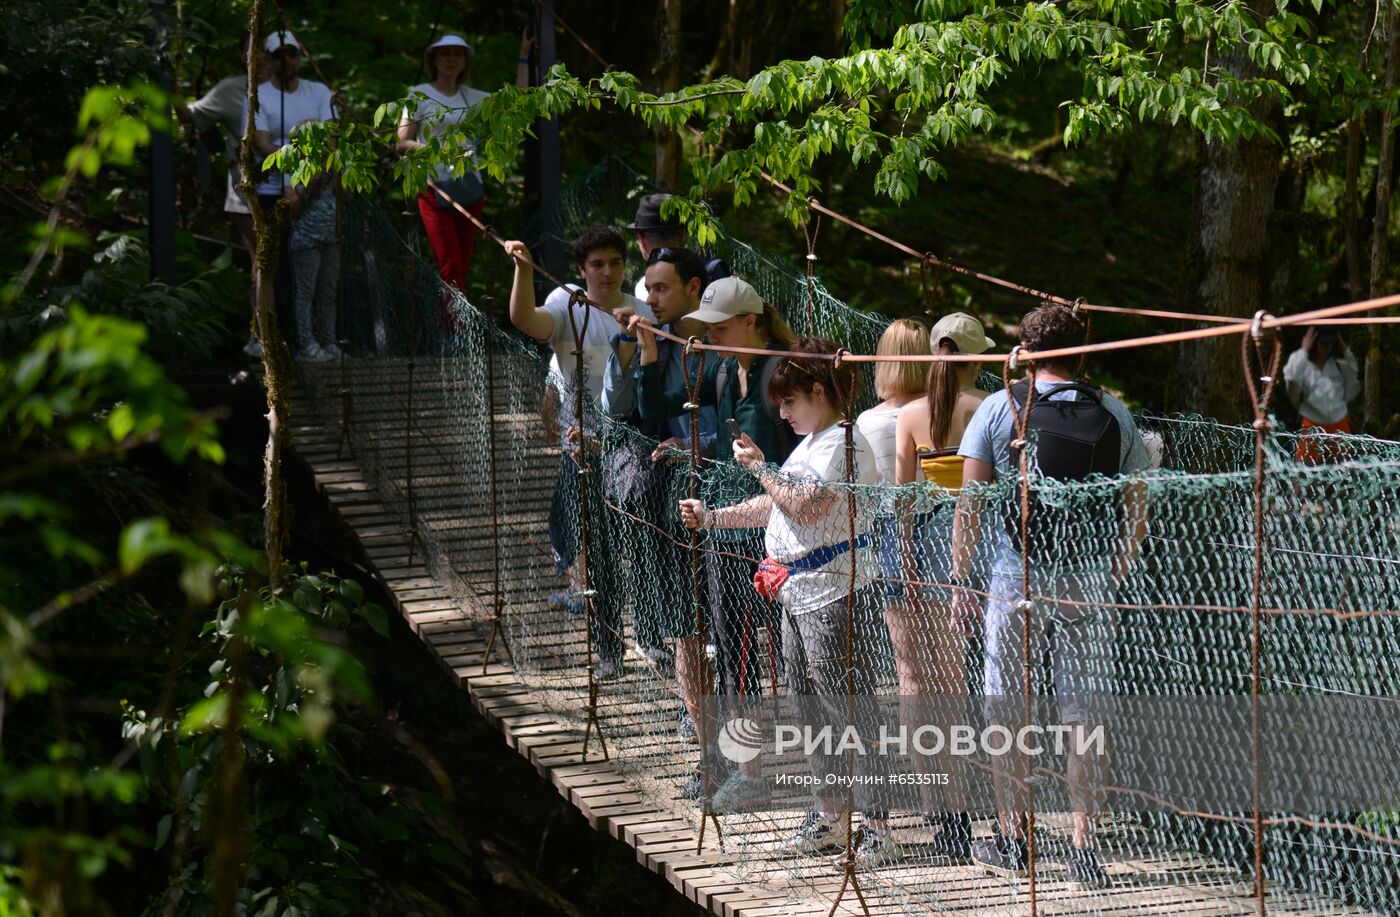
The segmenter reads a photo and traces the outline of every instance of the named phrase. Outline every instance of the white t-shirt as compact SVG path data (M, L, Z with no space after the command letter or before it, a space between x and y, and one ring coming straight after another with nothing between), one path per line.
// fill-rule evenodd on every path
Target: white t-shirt
M560 421L565 428L575 424L573 391L576 363L573 353L575 339L569 316L571 292L581 288L572 283L551 291L540 308L550 313L554 320L554 329L548 341L553 353L550 364L550 378L563 395ZM611 353L611 337L617 330L617 324L610 313L592 306L573 305L574 321L584 333L583 341L585 382L589 394L596 400L601 400L607 361ZM648 305L625 293L620 307L630 307L651 322L655 316Z
M255 130L271 133L273 147L279 148L285 145L293 128L304 121L330 121L337 117L332 101L332 91L322 83L300 79L295 91L283 92L270 81L260 84L258 88L259 107L255 117ZM279 172L269 172L256 189L259 194L281 194L286 184L286 176Z
M1308 357L1307 351L1300 348L1290 355L1283 370L1286 391L1301 415L1316 423L1331 424L1339 422L1348 415L1348 402L1359 394L1360 388L1356 356L1349 350L1334 354L1319 369Z
M774 506L765 533L765 547L768 554L781 562L791 563L821 547L846 543L850 535L845 492L839 498L825 517L812 523L797 523ZM849 588L851 553L847 551L837 555L817 570L794 570L783 585L778 597L792 615L815 611L845 596ZM846 481L845 431L838 423L823 430L809 435L800 442L782 466L782 472L790 478L828 482ZM870 445L858 429L853 431L857 484L870 485L879 483ZM861 588L879 573L874 546L856 549L857 588ZM871 530L874 507L871 500L858 495L856 503L857 515L855 529L858 536Z
M876 407L861 413L856 420L857 429L863 434L870 445L880 482L890 484L895 483L896 443L896 425L900 408L884 408Z
M446 127L460 123L467 109L475 106L489 97L489 93L466 86L459 87L456 93L445 96L430 83L423 83L412 87L411 92L427 97L419 101L414 118L419 121L419 138L426 142ZM453 173L450 164L442 163L437 166L434 178L439 181L453 178ZM474 144L469 143L465 154L474 153Z
M246 108L246 73L222 79L201 98L189 105L193 128L198 131L203 131L217 123L224 127L225 151L228 162L228 174L225 207L225 212L247 214L251 211L236 187L240 179L238 151L244 128L243 115Z

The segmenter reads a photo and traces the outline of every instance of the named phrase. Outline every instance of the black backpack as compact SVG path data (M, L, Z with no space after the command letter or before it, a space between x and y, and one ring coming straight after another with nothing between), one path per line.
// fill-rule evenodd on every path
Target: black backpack
M1040 477L1060 482L1086 479L1094 474L1113 475L1120 471L1122 434L1116 417L1103 405L1102 390L1079 382L1065 382L1036 394L1027 425L1026 444L1034 443L1034 466ZM1034 562L1102 554L1111 548L1102 537L1084 537L1075 529L1074 508L1043 504L1031 488L1029 554ZM1010 453L1015 485L1005 497L1004 526L1017 553L1022 549L1022 497L1028 483L1019 476L1021 450L1016 444L1017 434L1014 426ZM1028 380L1011 386L1017 412L1023 411L1029 392ZM1100 533L1117 532L1116 516L1107 527L1094 525L1089 531ZM1052 395L1073 390L1076 398L1051 400ZM1068 532L1073 536L1062 541L1058 537Z

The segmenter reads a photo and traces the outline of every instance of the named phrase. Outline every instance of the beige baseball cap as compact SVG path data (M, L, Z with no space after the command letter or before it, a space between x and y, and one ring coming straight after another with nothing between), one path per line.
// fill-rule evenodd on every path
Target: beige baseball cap
M945 338L951 339L961 354L981 354L995 347L995 342L986 335L984 326L978 319L966 313L958 312L941 317L930 331L930 340L932 348L937 353L939 342Z
M739 278L730 276L717 280L709 284L702 295L699 308L685 317L704 323L718 323L743 314L762 314L764 310L763 300L752 286Z

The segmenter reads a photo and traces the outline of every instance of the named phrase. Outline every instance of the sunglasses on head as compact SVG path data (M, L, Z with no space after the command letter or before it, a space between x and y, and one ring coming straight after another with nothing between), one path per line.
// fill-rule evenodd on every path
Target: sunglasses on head
M647 264L653 264L663 260L668 261L677 254L677 249L669 247L659 247L651 250L647 260Z

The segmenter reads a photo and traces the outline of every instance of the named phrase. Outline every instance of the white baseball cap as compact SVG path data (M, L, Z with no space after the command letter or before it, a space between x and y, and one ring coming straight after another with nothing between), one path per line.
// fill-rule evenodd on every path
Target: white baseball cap
M707 286L701 298L700 307L685 317L705 323L718 323L743 314L762 314L764 310L763 300L753 287L741 279L731 276L714 281Z
M269 32L265 40L265 50L269 53L275 53L285 46L289 45L297 48L299 52L304 50L295 36L290 30Z
M995 347L995 342L985 334L985 328L979 320L967 313L957 312L942 316L930 331L930 341L933 351L937 352L939 344L945 338L952 340L961 354L981 354Z
M460 36L448 34L442 37L428 46L426 51L431 52L440 48L451 47L459 47L464 49L466 54L470 56L474 54L474 48Z

